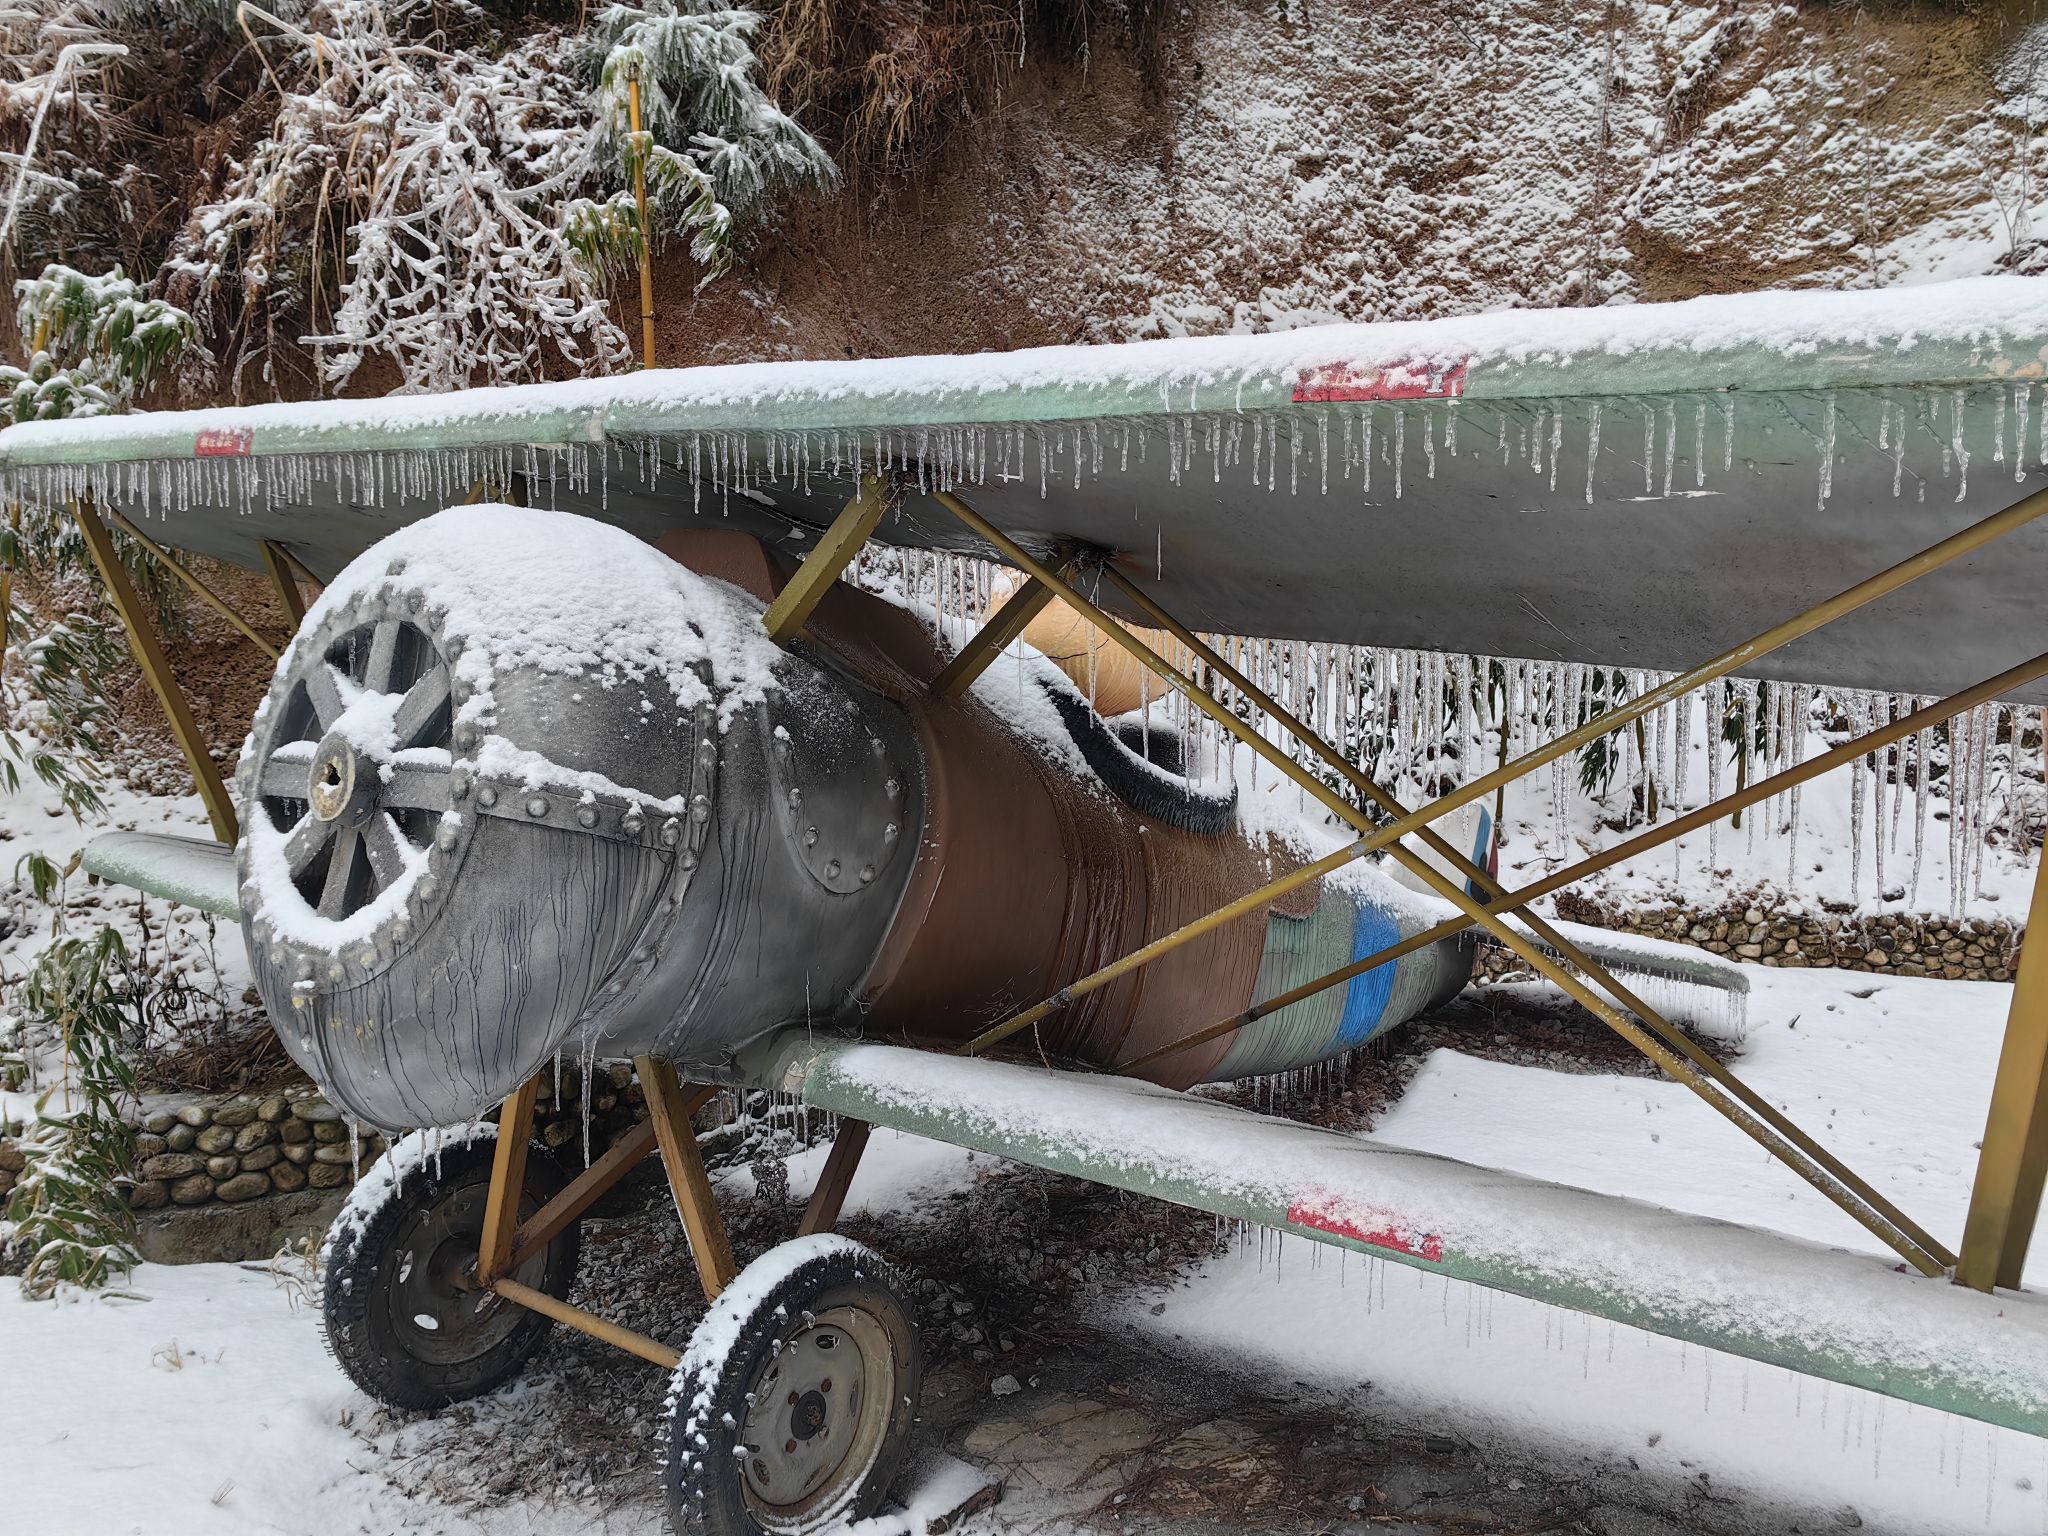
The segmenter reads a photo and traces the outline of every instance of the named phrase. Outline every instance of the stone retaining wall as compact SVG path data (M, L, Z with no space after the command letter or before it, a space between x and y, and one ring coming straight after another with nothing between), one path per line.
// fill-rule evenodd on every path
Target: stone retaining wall
M1736 897L1712 909L1671 904L1625 911L1566 890L1556 897L1557 915L1570 921L1687 944L1744 962L1787 968L1839 968L1909 977L2009 981L2013 974L2025 925L2003 920L1972 919L1958 922L1935 916L1892 913L1860 916L1792 911L1772 907L1755 894ZM1491 979L1522 971L1520 960L1489 939L1482 954L1482 973Z

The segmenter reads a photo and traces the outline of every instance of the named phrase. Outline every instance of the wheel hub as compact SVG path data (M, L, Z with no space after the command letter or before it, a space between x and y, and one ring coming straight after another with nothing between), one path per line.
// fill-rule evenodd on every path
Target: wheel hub
M307 797L312 814L323 822L337 822L360 829L378 809L379 766L347 742L331 736L318 745L309 775Z
M839 1307L821 1314L789 1338L763 1369L750 1394L752 1405L741 1428L747 1493L765 1529L800 1528L806 1515L832 1502L864 1477L880 1450L894 1394L894 1361L886 1333L877 1320L856 1308Z

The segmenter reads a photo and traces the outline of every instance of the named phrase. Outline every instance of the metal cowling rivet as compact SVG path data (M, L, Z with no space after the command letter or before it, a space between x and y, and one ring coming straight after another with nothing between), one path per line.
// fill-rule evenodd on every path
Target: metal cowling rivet
M456 745L463 750L469 750L475 746L477 739L477 732L473 726L465 725L458 728L455 734Z
M666 846L674 846L679 839L681 829L679 820L672 817L665 821L660 831L660 840Z
M887 796L893 799L899 796L901 789L899 781L892 777L886 781L884 788Z
M813 846L817 843L819 836L818 829L814 826L807 828L803 836L803 845L808 848Z
M803 798L801 789L793 786L787 793L787 802L792 809L800 807Z
M827 879L835 879L839 876L841 869L840 862L835 859L827 862L824 873Z
M874 879L876 872L873 865L863 865L860 870L858 876L860 883L864 885L871 883Z
M498 796L496 789L486 784L479 791L478 796L479 804L486 808L494 806L497 802Z
M549 807L548 801L544 797L536 795L527 800L525 808L527 813L530 817L539 818L545 817L548 813Z
M588 806L579 807L577 818L579 825L587 829L596 826L598 819L598 813L595 808Z
M457 830L452 827L443 827L438 831L436 839L439 848L444 852L453 850L457 841Z
M702 824L708 821L710 813L710 804L707 797L701 794L693 797L690 806L690 814L693 821Z
M893 822L886 825L882 835L885 843L893 843L899 835L899 826Z
M695 851L691 850L684 853L681 860L681 867L687 872L693 871L698 867L699 859ZM680 904L680 896L675 897L675 904Z
M629 810L623 818L621 825L623 831L630 835L638 835L644 828L644 817L636 810Z

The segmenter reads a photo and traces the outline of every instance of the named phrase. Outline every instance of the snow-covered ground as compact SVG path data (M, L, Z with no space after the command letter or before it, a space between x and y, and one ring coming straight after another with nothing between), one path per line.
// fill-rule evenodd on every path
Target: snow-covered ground
M1721 1496L1841 1511L1879 1530L2033 1532L2048 1526L2048 1443L1398 1268L1367 1269L1304 1243L1265 1244L1206 1265L1155 1314L1150 1294L1129 1301L1122 1324L1181 1349L1242 1355L1249 1373L1347 1391L1370 1379L1379 1409L1476 1438L1501 1435L1679 1480L1700 1479ZM192 1528L212 1533L591 1529L601 1506L580 1497L465 1513L396 1492L383 1474L407 1446L328 1363L300 1288L255 1265L141 1269L121 1294L37 1307L0 1288L0 1449L8 1466L8 1527L45 1535ZM1948 1242L1958 1236L2009 987L1759 970L1742 1073ZM1872 1241L1677 1087L1652 1079L1568 1074L1439 1052L1372 1134L1394 1142L1868 1249ZM909 1210L972 1184L979 1170L961 1152L910 1138L877 1137L853 1190L854 1209ZM603 1529L640 1530L652 1511L606 1508ZM822 1156L815 1149L794 1161L791 1186L801 1195ZM1003 1518L1029 1517L1028 1498Z

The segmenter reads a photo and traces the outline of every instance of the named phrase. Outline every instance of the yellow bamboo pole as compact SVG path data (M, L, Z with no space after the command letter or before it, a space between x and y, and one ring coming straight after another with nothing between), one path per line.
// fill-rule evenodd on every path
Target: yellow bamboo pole
M651 266L651 222L646 185L646 154L640 151L637 140L642 131L642 102L640 77L636 68L629 76L629 127L636 140L636 153L634 159L634 187L639 233L639 279L642 331L642 367L655 367L655 339L653 285Z

